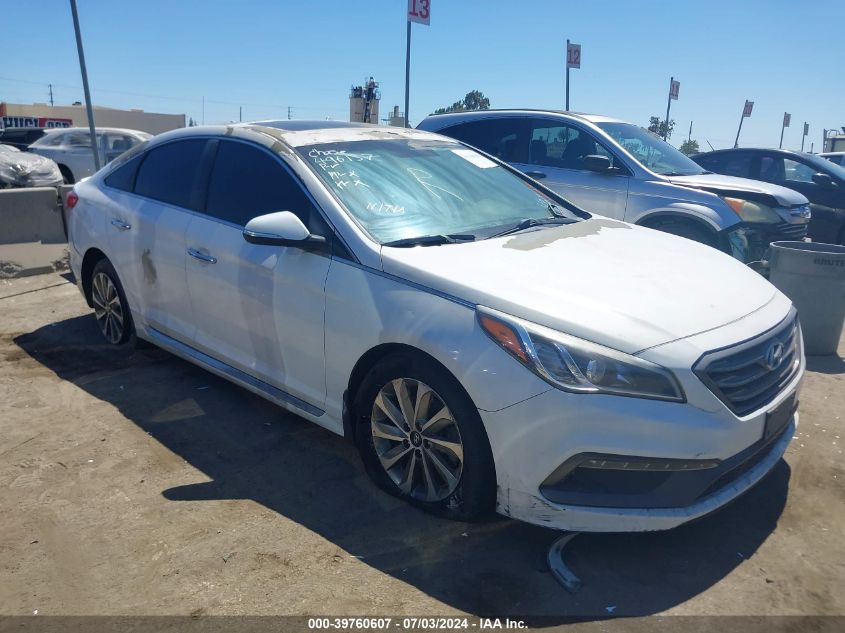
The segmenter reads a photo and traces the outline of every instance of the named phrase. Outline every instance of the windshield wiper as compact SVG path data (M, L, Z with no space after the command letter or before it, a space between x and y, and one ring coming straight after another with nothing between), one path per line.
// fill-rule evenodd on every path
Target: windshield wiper
M475 235L469 234L436 234L434 235L427 235L400 239L384 243L383 246L396 247L429 246L471 241L476 240Z
M495 234L490 237L494 238L510 234L530 228L539 226L552 225L564 225L574 223L580 220L576 219L560 216L545 218L527 218L521 221L517 224L501 232Z

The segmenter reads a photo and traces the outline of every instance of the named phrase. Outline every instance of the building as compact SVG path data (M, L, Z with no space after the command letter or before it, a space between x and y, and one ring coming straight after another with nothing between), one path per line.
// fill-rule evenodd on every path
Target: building
M386 120L389 126L400 127L405 127L405 121L404 112L400 112L398 105L394 107L389 116Z
M88 127L87 112L85 106L77 103L69 106L52 106L43 103L25 104L16 104L0 102L0 116L4 127ZM185 114L170 114L152 113L137 109L124 110L97 106L93 107L95 123L96 127L113 127L138 130L154 134L185 127L186 119Z
M352 86L350 93L350 122L359 122L377 124L379 120L378 115L380 95L378 88L378 84L371 76L364 86Z

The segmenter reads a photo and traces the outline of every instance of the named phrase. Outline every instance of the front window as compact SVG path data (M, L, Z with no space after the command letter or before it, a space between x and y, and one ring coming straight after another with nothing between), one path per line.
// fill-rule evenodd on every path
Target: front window
M571 210L557 207L557 203L505 168L475 151L457 143L439 140L391 139L319 144L296 148L302 157L336 195L356 222L380 243L433 235L471 235L476 238L488 237L507 225L527 219L543 219L559 214L578 219Z
M701 167L674 147L665 142L657 136L642 128L628 123L620 123L604 122L596 125L609 135L635 158L646 168L655 173L666 176L677 176L696 175L705 173Z

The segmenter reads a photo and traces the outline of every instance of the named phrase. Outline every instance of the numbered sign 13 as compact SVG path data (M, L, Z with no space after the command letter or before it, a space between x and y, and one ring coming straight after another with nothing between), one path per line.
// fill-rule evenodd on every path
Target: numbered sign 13
M408 0L408 13L407 17L408 21L414 22L426 25L430 25L430 0Z

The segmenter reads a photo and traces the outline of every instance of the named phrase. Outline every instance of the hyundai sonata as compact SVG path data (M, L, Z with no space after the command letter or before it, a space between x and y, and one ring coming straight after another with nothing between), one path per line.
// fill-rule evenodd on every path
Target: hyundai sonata
M797 424L797 396L804 368L800 327L790 301L764 279L728 255L686 239L585 212L506 165L457 141L422 131L348 124L285 121L183 129L163 134L136 147L75 188L68 200L72 269L106 341L118 345L142 338L356 442L369 476L385 490L427 510L452 518L469 519L491 510L532 523L568 530L636 531L668 529L719 508L759 481L781 458Z

